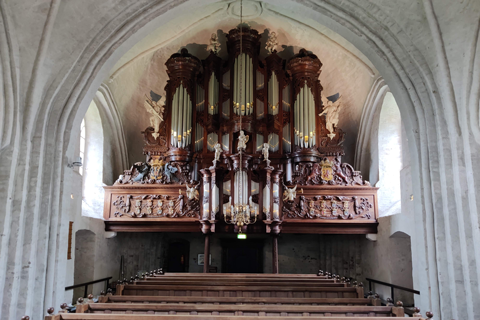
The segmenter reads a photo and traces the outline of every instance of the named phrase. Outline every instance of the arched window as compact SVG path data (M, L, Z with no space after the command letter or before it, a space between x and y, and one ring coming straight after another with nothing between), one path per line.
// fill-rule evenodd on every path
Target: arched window
M85 161L85 152L86 136L85 123L85 119L82 119L81 126L80 134L79 151L79 157L81 158L81 162L84 163ZM83 175L84 171L84 167L82 166L78 167L78 169L79 175Z
M379 212L380 216L387 216L401 212L401 187L400 172L403 166L402 159L402 125L400 112L397 104L392 94L389 91L384 98L380 113L378 133L379 180L376 186L380 187L378 192L379 206Z
M84 117L84 124L82 134L84 134L84 146L83 150L85 158L83 162L83 189L82 216L103 219L103 203L104 192L103 187L104 143L104 135L101 117L96 103L92 101Z

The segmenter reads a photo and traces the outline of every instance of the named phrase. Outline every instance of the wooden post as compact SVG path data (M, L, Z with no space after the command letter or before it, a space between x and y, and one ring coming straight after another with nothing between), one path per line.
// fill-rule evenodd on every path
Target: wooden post
M273 234L272 237L272 273L277 274L279 273L278 254L278 234Z
M205 238L204 253L204 264L203 273L208 273L209 271L209 258L210 252L209 254L210 248L210 233L206 233L208 234L205 234Z

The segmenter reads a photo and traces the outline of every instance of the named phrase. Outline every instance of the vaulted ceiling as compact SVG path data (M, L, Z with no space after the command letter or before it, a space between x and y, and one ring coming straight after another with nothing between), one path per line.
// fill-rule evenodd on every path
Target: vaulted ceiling
M225 59L226 54L225 34L239 24L240 1L235 2L220 2L204 6L195 12L188 12L176 17L165 25L153 31L137 43L124 55L117 62L104 82L110 89L121 114L126 136L130 162L143 161L141 131L149 125L149 116L143 106L145 95L149 95L150 89L163 96L167 79L165 63L170 56L184 47L200 59L206 58L208 54L206 48L212 33L217 33L222 44L219 55ZM297 53L303 47L317 55L323 64L320 80L327 96L339 92L343 98L343 108L340 118L339 126L348 134L344 145L346 153L344 160L353 164L354 149L363 105L373 83L379 74L371 62L353 45L332 30L309 18L298 14L292 8L282 7L255 1L243 1L243 20L263 35L262 40L261 58L266 57L265 42L269 32L276 31L279 44L277 48L281 57L287 59Z

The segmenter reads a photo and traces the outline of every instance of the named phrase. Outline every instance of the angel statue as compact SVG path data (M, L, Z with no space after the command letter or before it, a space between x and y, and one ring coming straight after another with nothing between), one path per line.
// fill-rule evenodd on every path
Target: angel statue
M214 147L215 151L215 156L214 163L215 165L215 162L220 161L220 156L223 151L220 143L216 143Z
M218 37L216 33L212 33L210 40L210 44L208 45L206 50L208 52L212 51L215 55L216 54L220 51L220 44L218 40Z
M264 161L267 161L268 164L269 160L269 144L267 143L265 143L263 144L262 153L264 157Z
M294 201L296 197L296 192L297 184L295 187L290 189L287 186L283 194L284 196L283 202L284 201Z
M323 95L321 96L323 104L323 111L318 116L326 115L326 125L327 129L330 133L328 135L332 140L335 136L334 129L337 125L339 121L339 113L341 105L340 104L341 100L341 96L337 92L337 94L328 98Z
M238 144L237 149L238 151L247 149L246 148L246 143L248 142L249 138L249 136L244 134L244 131L242 130L240 130L240 134L238 138Z
M151 134L156 140L159 135L159 130L160 124L164 121L163 116L165 101L164 97L157 95L152 91L151 93L152 99L145 96L146 99L144 103L144 107L146 108L147 112L151 114L150 119L150 126L154 128L154 133Z
M198 200L199 198L199 193L197 189L196 189L198 185L190 187L187 184L186 187L186 193L188 200L194 200L192 199Z
M271 32L266 43L266 49L269 53L273 53L275 51L278 44L277 37L275 32Z

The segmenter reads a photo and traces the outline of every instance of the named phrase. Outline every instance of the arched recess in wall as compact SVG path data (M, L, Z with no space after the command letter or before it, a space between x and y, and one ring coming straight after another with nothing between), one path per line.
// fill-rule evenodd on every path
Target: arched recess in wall
M108 87L102 83L95 95L93 99L98 109L102 122L105 141L109 141L104 146L103 177L103 182L108 185L111 185L123 171L129 167L129 163L127 153L126 141L122 123L120 117L115 101Z
M84 166L83 189L82 214L84 216L103 219L103 200L104 191L103 186L109 184L113 184L116 178L128 165L125 137L122 124L114 100L107 86L102 85L96 93L86 113L84 118L86 130L86 140Z
M402 168L402 127L400 111L393 96L383 78L379 77L373 84L363 109L362 114L356 148L355 157L355 166L360 169L367 179L374 185L380 188L378 192L379 206L380 216L385 216L401 212L400 172Z
M95 233L89 230L81 229L83 230L78 230L75 234L75 245L74 268L74 283L77 284L86 282L94 280L95 243ZM74 294L73 301L77 301L78 297L83 297L84 293L84 287L80 288L74 289Z
M355 168L361 171L365 179L369 181L373 185L375 185L379 179L378 147L378 130L381 108L386 94L390 91L385 81L382 77L378 77L374 83L368 95L362 112L359 129L355 152Z
M390 279L391 283L400 284L408 288L415 288L412 273L412 256L411 237L407 234L398 230L389 237L394 241L389 241L389 248L391 252L395 252L398 254L391 255L389 259L389 264L391 278ZM395 301L401 300L405 306L414 305L414 294L400 290L396 290L395 295Z

